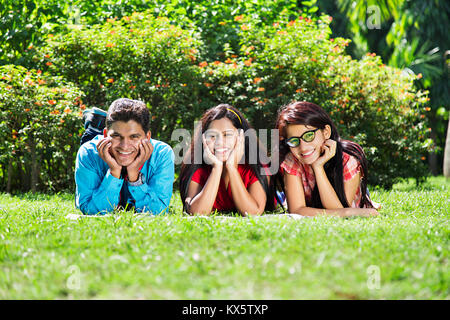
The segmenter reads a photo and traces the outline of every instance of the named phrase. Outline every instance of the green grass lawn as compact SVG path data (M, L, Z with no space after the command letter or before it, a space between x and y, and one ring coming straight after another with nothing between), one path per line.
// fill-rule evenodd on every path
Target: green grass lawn
M173 215L157 217L142 216L123 213L108 217L94 218L67 219L67 214L80 214L75 208L73 195L27 195L12 196L0 193L0 299L289 299L449 299L449 230L450 182L442 177L430 178L418 191L413 182L396 185L392 191L376 190L371 191L372 198L384 206L377 218L354 218L346 219L326 217L294 219L283 217L242 218L238 217L199 217L189 218L182 215L179 195L175 193L171 206Z

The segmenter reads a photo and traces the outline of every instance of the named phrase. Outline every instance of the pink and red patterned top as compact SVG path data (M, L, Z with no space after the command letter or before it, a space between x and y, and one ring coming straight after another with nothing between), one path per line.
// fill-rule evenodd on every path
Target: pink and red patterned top
M311 202L312 192L316 184L315 177L312 167L309 165L301 164L297 158L290 152L289 152L285 159L281 164L282 173L289 173L289 174L301 177L304 190L305 198L306 202ZM343 152L343 174L344 182L351 180L354 176L361 172L361 166L355 157ZM355 197L351 206L355 208L359 207L361 199L361 188L358 188Z

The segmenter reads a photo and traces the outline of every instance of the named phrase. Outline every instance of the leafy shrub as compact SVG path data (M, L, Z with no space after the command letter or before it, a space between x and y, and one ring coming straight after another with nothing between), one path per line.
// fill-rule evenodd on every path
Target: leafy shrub
M86 104L105 108L118 97L137 98L147 102L153 116L152 135L169 143L172 130L179 127L191 128L194 121L207 109L219 103L229 103L240 109L256 128L274 128L278 108L294 100L307 100L322 106L330 113L340 131L342 137L356 141L364 147L370 164L370 183L390 187L396 179L410 177L421 178L427 174L423 158L432 144L425 119L427 98L425 93L414 89L414 77L384 65L377 56L369 55L357 62L344 53L349 40L340 38L330 39L329 16L312 19L304 15L294 20L289 19L291 13L287 11L280 16L280 20L266 25L257 17L240 14L232 19L236 25L234 30L239 39L238 50L226 42L222 48L223 56L212 58L202 53L203 43L195 29L183 29L173 25L165 18L154 18L150 11L126 16L119 20L111 19L106 24L80 28L69 33L50 38L46 45L37 51L36 60L42 67L75 83L86 93Z
M74 182L73 173L73 166L81 133L80 122L81 111L85 106L82 101L83 94L78 88L58 77L53 77L43 73L39 70L29 70L19 66L7 65L0 67L0 138L2 142L0 149L0 189L9 191L16 190L25 191L43 189L49 191L72 187Z
M112 101L120 97L126 97L146 101L154 119L151 124L151 129L154 133L170 135L172 128L180 125L180 120L193 119L193 115L199 114L192 100L195 82L191 80L195 74L194 69L198 53L196 47L201 45L197 34L192 31L182 29L171 24L167 18L154 18L151 14L135 13L120 20L110 19L106 24L80 28L67 34L59 35L49 39L46 46L41 48L36 57L36 61L53 73L63 76L78 85L86 94L86 103L91 106L95 106L106 109Z
M244 0L174 0L169 2L165 0L144 1L140 0L109 0L92 1L78 0L28 0L23 3L15 0L3 0L0 11L0 64L18 64L28 67L33 65L30 60L35 47L41 46L47 35L68 32L71 25L86 25L103 24L109 19L120 19L135 12L141 12L146 10L155 17L162 16L176 22L178 26L198 31L205 45L202 52L210 57L214 57L222 54L222 43L230 43L234 49L239 45L239 38L236 18L243 14L251 15L264 23L269 24L276 19L282 10L289 10L292 14L297 15L297 0L255 0L251 2Z
M293 100L303 100L316 103L327 110L336 124L342 137L355 141L363 146L369 161L370 183L390 187L398 177L411 177L420 178L428 173L424 161L425 155L432 145L425 119L425 113L431 109L423 105L429 100L424 92L416 91L413 85L415 77L386 66L372 53L359 61L353 60L344 53L349 41L341 38L329 39L330 31L329 27L330 17L323 16L315 21L303 16L295 20L284 19L264 27L257 27L250 16L241 19L241 48L238 53L228 52L227 59L223 62L204 62L202 70L203 81L210 95L218 101L230 103L243 111L256 128L273 128L278 109Z

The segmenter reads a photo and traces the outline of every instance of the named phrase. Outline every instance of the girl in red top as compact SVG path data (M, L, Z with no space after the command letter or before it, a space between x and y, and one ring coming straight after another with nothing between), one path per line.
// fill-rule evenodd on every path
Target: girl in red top
M279 131L280 139L280 156L282 179L282 185L285 191L289 212L310 216L325 214L341 216L351 216L356 215L369 216L378 214L367 192L367 160L361 147L356 143L346 140L341 140L338 132L330 117L323 109L313 103L305 102L294 102L282 108L279 112L276 127Z
M249 141L256 143L261 147L248 122L238 110L227 104L221 104L207 111L201 119L201 126L194 138L189 151L182 164L180 175L180 193L185 211L191 214L207 215L215 211L237 211L243 215L258 215L267 210L271 210L274 204L266 199L274 199L264 167L258 157L254 164L249 159ZM200 161L195 161L195 150L202 155ZM243 135L245 131L247 138Z

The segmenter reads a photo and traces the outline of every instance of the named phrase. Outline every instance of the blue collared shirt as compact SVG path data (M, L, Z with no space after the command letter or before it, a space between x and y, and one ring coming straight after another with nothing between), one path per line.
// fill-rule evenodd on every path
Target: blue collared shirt
M119 179L111 175L109 167L104 160L100 158L97 149L97 145L104 136L100 135L90 141L83 144L78 151L76 161L75 171L76 191L76 207L81 210L84 214L104 214L112 211L118 206L120 199L120 193L123 184L128 182L122 178ZM128 184L128 195L130 198L126 201L133 203L137 212L147 212L154 214L167 213L173 190L174 172L174 153L170 146L163 142L152 139L150 140L154 148L150 159L145 162L141 170L143 177L143 184L139 186L132 186Z

